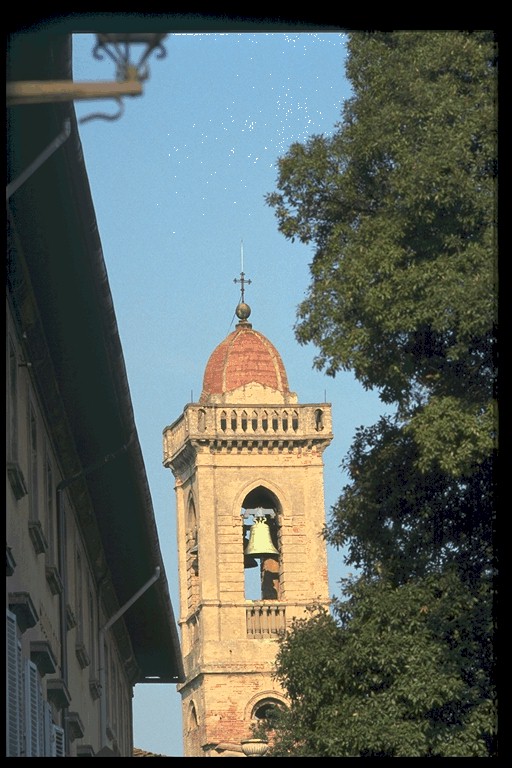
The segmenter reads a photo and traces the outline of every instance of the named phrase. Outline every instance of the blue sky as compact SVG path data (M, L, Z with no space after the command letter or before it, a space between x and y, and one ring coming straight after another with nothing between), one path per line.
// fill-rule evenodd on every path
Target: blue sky
M165 39L166 58L149 60L150 74L141 97L126 99L122 116L117 120L97 119L81 123L80 133L126 365L137 428L145 463L174 610L179 615L175 505L172 473L162 466L162 433L201 392L204 369L212 351L235 326L234 312L239 299L240 248L243 240L244 272L251 282L246 291L253 327L267 336L281 353L291 387L303 404L328 400L332 405L334 439L324 455L326 515L346 481L340 467L358 426L373 424L384 410L376 392L366 392L348 372L333 379L313 370L314 348L299 346L294 335L296 308L307 292L313 247L288 242L278 231L274 212L265 204L264 195L276 189L277 161L293 142L302 142L314 134L331 134L340 118L343 101L351 95L344 73L346 35L342 32L291 31L171 34ZM134 700L134 744L139 748L167 755L182 756L181 703L175 685L136 685ZM94 35L74 35L74 81L115 80L113 61L97 61L92 55ZM329 551L330 593L339 594L337 583L346 572L340 552ZM79 119L97 112L116 114L116 102L74 102Z

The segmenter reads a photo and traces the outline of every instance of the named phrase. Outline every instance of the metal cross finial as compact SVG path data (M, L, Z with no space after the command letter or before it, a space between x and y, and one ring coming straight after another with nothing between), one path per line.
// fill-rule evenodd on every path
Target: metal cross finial
M234 283L241 283L241 301L243 304L244 300L245 284L251 284L251 280L245 278L243 263L243 241L241 241L241 268L240 279L235 278Z

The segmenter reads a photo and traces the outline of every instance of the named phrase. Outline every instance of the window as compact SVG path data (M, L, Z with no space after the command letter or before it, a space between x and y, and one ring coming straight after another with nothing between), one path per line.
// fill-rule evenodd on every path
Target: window
M75 597L76 601L77 636L77 642L83 642L83 569L81 556L79 551L77 549L76 556L76 593Z
M187 582L188 604L191 609L195 608L198 602L199 596L199 561L198 538L197 520L194 500L190 496L188 504L187 525L186 532Z
M43 705L43 698L41 680L36 666L32 661L25 659L25 756L32 757L44 756L44 721L45 711Z
M29 403L29 492L30 490L29 501L30 519L34 521L39 520L38 501L38 439L37 420L35 410L32 403Z
M40 675L36 665L30 660L23 657L16 615L7 610L6 650L7 654L6 707L6 757L65 756L63 729L53 723L51 705L43 698L43 688Z
M36 411L31 401L29 401L28 412L28 461L29 469L28 473L29 481L29 534L36 554L40 554L46 552L48 548L48 544L39 515L39 466L38 443L38 428Z
M96 668L95 661L96 656L95 647L96 640L95 629L95 617L93 593L89 578L88 601L89 644L90 670L90 675L94 677Z
M45 464L45 485L46 507L47 528L48 542L48 550L49 560L52 564L57 565L56 528L54 490L53 471L50 457L47 452Z
M15 614L7 610L7 625L6 644L7 666L6 695L7 708L6 713L6 725L7 757L18 757L22 756L23 741L22 736L23 710L23 676L21 643L19 636Z
M8 461L17 462L18 456L18 364L15 346L11 338L9 340L9 364L8 368L9 380L8 391L9 395L8 406Z
M316 409L315 412L315 427L316 431L321 431L324 429L323 412L321 409Z

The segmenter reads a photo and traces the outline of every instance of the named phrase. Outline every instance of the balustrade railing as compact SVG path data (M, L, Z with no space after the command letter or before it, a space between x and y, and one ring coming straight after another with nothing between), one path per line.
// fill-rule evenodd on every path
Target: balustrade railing
M276 636L286 628L286 615L284 606L263 604L261 605L254 605L246 609L246 621L247 637L260 638L268 636Z

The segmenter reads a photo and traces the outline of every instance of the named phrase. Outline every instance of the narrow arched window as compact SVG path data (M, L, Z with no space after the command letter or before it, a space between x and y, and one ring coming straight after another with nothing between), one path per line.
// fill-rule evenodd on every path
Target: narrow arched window
M193 498L190 498L188 504L186 534L186 559L189 607L194 608L197 604L199 597L199 565L198 530L195 506Z

